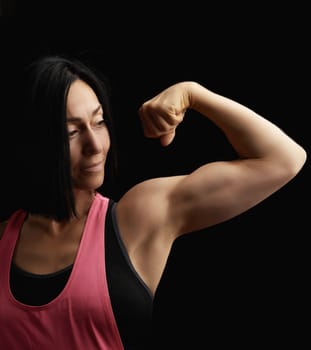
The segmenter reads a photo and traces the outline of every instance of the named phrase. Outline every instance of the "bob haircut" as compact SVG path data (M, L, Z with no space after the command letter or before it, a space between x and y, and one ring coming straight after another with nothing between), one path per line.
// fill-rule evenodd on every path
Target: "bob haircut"
M20 193L21 208L31 213L46 216L60 221L68 219L76 215L71 176L70 163L69 141L66 118L66 104L69 88L74 81L80 79L87 83L94 91L103 108L104 116L111 139L111 144L106 163L108 167L107 175L113 176L113 172L116 166L116 155L114 149L114 137L112 127L111 107L109 101L110 94L106 78L94 69L87 66L81 61L58 55L47 55L38 59L27 66L22 92L24 101L22 114L21 129L19 152L21 156L22 174Z

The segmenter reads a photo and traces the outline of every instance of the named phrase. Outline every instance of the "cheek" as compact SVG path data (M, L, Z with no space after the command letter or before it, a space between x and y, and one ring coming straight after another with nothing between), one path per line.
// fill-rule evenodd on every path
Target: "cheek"
M70 147L70 165L72 172L76 166L79 162L79 158L80 158L78 149L74 147Z
M106 131L104 136L103 139L103 147L106 153L107 153L110 148L111 144L111 141L110 136L108 132L109 131Z

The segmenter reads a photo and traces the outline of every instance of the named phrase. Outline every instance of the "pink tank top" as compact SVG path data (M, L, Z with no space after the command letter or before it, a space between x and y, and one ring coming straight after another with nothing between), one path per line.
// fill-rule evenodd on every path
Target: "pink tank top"
M65 287L57 297L47 304L40 306L30 306L17 301L11 293L9 277L12 258L19 233L27 213L21 210L16 211L11 217L7 225L0 243L0 350L114 350L124 350L113 313L106 280L104 236L105 218L109 200L97 193L90 209L79 248L70 277Z

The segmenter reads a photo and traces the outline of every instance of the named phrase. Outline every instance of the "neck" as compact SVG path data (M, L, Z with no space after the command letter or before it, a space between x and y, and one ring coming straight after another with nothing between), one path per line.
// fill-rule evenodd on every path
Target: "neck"
M96 195L96 191L88 191L90 192L82 191L74 191L76 207L77 216L65 221L60 221L39 215L35 214L29 214L27 222L32 224L37 225L44 229L44 231L56 235L72 225L85 220L87 216L94 199Z
M96 191L88 191L74 190L75 203L76 207L77 216L78 218L83 217L87 215L91 206L96 195Z

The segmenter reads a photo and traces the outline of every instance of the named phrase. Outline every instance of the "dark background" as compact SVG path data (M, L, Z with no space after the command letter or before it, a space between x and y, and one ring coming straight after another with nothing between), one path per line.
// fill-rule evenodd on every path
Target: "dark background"
M119 175L114 191L116 198L132 185L146 178L188 172L207 161L232 157L232 150L218 130L205 119L190 111L179 128L174 143L167 148L162 148L157 141L144 139L140 127L137 110L141 103L174 82L185 80L195 80L209 88L247 105L277 124L309 151L310 147L309 126L310 77L307 26L302 12L288 10L286 17L261 17L257 23L249 16L247 22L239 22L237 27L220 22L213 28L200 21L200 26L185 24L182 29L172 25L167 29L159 28L161 21L157 22L157 30L147 31L143 25L136 32L131 25L123 27L120 36L116 21L111 27L82 23L59 27L56 19L53 26L14 20L1 22L1 54L2 84L1 99L6 106L5 79L18 79L19 68L42 53L67 53L82 58L106 74L112 86L113 104L120 154ZM155 325L160 349L186 349L208 348L213 343L250 348L254 345L296 345L306 336L306 326L303 320L307 312L307 303L309 271L309 232L310 170L308 160L301 173L284 188L251 210L223 224L185 236L175 243L155 301ZM10 147L14 147L14 130L6 130L6 120L14 115L14 105L1 114L1 172L2 180L0 208L2 217L14 207L14 183L21 174L12 174L5 166Z

